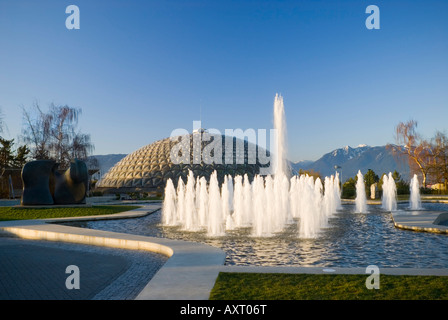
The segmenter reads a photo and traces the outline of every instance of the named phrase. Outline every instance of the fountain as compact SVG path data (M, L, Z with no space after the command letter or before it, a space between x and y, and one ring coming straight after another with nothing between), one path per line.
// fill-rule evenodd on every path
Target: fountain
M176 225L176 220L177 214L176 210L177 202L176 190L175 189L173 183L171 179L170 178L167 182L165 189L165 194L163 206L162 223L163 225L172 226Z
M448 256L427 248L446 246L448 238L429 235L416 237L413 233L397 230L391 220L391 215L399 215L403 210L397 211L396 188L391 172L383 177L383 206L366 206L365 191L362 174L358 172L356 207L357 212L364 212L368 207L368 214L353 214L353 204L341 204L339 177L338 173L329 177L315 178L305 175L287 175L282 167L287 168L284 161L286 145L284 137L285 127L283 101L276 96L274 118L282 117L283 121L275 121L277 128L281 127L279 141L281 152L275 163L276 171L272 175L256 176L251 181L247 175L225 176L219 185L214 171L208 182L204 176L195 176L190 171L186 180L179 179L176 188L170 178L166 184L164 201L160 217L158 212L139 219L128 219L118 222L112 220L96 221L91 223L113 225L117 231L131 230L143 235L190 241L197 241L221 248L227 253L226 265L240 265L333 267L365 267L367 262L389 267L420 267L447 268ZM411 185L411 204L416 203L418 184L415 177ZM448 208L447 204L427 204L429 210L438 210L438 205Z
M305 238L312 238L317 236L322 228L327 226L328 219L337 211L340 198L338 179L338 175L325 178L323 185L320 178L315 179L309 175L293 176L289 179L284 175L278 176L264 176L256 175L251 183L247 176L226 176L223 185L219 186L216 170L212 174L208 183L204 177L195 178L190 170L186 185L180 177L176 191L171 180L167 182L162 212L162 224L166 226L177 226L186 231L197 231L206 230L207 235L211 237L222 236L228 231L243 228L251 228L251 235L257 237L268 237L282 232L287 226L296 222L299 236Z
M384 210L391 211L396 211L397 209L397 203L396 196L397 196L395 180L394 179L391 172L390 171L388 175L383 175L383 183L382 187L383 191L382 202L382 207Z
M208 235L213 236L220 236L224 235L224 224L225 218L223 213L222 204L221 191L218 184L217 174L215 170L210 177L209 190L209 195L208 197L209 201L208 212L208 217L207 229ZM186 229L192 231L196 230Z
M216 171L212 174L208 183L204 177L195 177L190 170L186 183L179 177L177 191L169 178L165 190L165 197L162 213L162 225L169 226L180 226L182 230L195 232L205 230L209 237L224 236L227 231L244 228L250 228L252 237L269 237L282 232L287 226L296 223L299 236L305 238L312 238L317 236L322 228L327 226L328 219L341 208L339 177L338 173L334 176L326 177L323 184L320 178L315 179L307 175L289 177L289 169L286 157L286 125L283 98L277 94L274 103L274 126L276 130L276 150L273 161L274 174L265 176L257 175L250 182L247 175L226 176L221 186L218 183Z
M367 213L367 204L365 188L364 178L360 170L359 170L357 174L356 195L355 203L356 205L356 212L359 213Z
M421 201L419 185L417 174L414 174L413 178L411 179L410 186L410 209L413 210L420 210L422 209L421 205Z
M289 166L287 160L287 140L286 142L287 133L286 120L284 108L283 97L280 95L276 94L274 101L274 128L276 131L276 151L273 156L273 160L274 174L279 175L288 175L289 171Z

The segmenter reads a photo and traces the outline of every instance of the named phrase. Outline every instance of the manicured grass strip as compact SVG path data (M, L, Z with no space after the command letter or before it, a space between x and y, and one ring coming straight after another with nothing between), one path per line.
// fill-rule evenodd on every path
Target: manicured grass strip
M448 276L404 276L380 275L380 289L366 289L366 280L369 275L317 274L284 274L262 273L220 273L210 296L210 300L444 300L448 299Z
M88 207L46 208L26 208L4 207L0 207L0 221L13 220L36 219L54 218L71 217L77 217L95 215L106 215L118 213L139 208L140 206L105 205L104 205L97 206Z

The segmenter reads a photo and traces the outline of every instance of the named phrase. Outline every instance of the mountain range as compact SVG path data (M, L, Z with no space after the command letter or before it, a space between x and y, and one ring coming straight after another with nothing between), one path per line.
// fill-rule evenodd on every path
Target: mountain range
M325 154L316 161L300 161L295 163L291 163L292 169L298 172L300 169L305 170L312 170L320 173L321 177L329 176L335 173L335 166L341 167L337 169L340 175L342 171L342 180L344 181L351 177L355 177L359 169L364 175L370 169L374 171L379 177L388 172L398 171L403 179L408 182L410 173L409 165L404 161L399 159L389 150L384 146L374 146L360 145L353 148L349 146L337 149Z
M308 161L308 160L290 163L293 170L299 172L300 169L305 170L312 170L320 173L321 177L329 176L335 174L335 166L341 167L337 169L343 181L351 177L355 177L359 169L364 174L371 168L379 177L384 173L392 172L396 170L399 172L403 180L410 181L410 172L408 164L404 161L398 159L384 146L374 146L360 145L353 148L349 146L337 149L325 154L316 161ZM100 175L104 174L119 161L127 155L125 154L110 154L106 155L93 155L98 161L100 169Z
M100 176L103 176L111 168L118 162L126 156L128 154L109 154L105 155L94 155L90 157L95 158L96 158L98 162L99 168L99 172Z

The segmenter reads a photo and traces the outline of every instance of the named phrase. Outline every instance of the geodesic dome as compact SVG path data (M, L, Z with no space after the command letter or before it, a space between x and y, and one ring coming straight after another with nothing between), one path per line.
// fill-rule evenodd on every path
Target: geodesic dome
M213 171L217 171L219 183L223 181L225 175L242 175L247 174L251 181L255 175L260 173L260 168L269 166L265 159L260 161L259 154L270 156L269 151L245 140L230 136L221 135L222 147L222 154L221 163L205 161L208 155L214 157L215 148L208 154L207 146L213 142L219 146L219 141L212 137L210 140L198 139L198 134L202 136L205 131L200 131L184 136L179 136L178 139L166 138L145 146L126 156L114 166L97 182L96 189L113 192L129 192L140 191L144 192L157 191L163 191L167 180L171 178L175 186L181 177L186 183L189 170L193 171L195 177L205 177L208 181ZM178 146L180 139L185 139L190 147L189 161L182 161L178 163L172 161L172 148ZM233 141L229 156L228 149L229 138Z

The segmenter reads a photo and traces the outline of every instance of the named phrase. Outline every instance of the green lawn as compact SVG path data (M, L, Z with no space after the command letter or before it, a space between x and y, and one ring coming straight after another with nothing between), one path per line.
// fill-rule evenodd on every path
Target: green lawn
M52 218L73 217L96 215L114 214L139 208L139 206L106 205L100 205L96 206L87 207L45 208L27 208L5 207L0 207L0 221L13 220L36 219Z
M448 300L448 276L402 276L380 275L380 289L366 289L366 280L369 275L315 274L280 274L258 273L220 273L210 296L210 300Z

